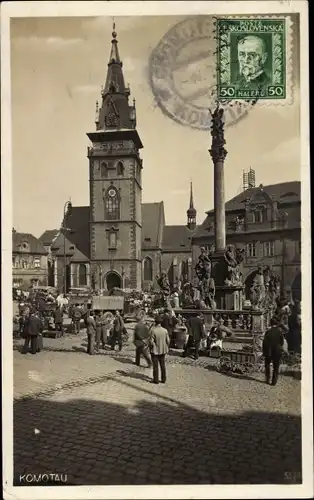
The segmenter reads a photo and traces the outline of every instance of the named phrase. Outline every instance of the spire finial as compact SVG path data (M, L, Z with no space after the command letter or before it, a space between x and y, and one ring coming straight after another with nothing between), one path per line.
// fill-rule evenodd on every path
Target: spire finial
M112 35L113 39L116 39L117 35L116 30L115 32L116 25L113 17L113 30Z
M192 180L190 182L190 209L193 209L194 207L193 193L193 189Z

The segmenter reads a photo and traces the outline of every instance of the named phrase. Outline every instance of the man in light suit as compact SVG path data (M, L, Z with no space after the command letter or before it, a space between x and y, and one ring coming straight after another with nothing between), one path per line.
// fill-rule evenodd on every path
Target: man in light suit
M159 381L159 364L161 371L161 382L164 383L166 382L166 374L165 357L169 350L169 346L170 340L169 335L167 329L161 326L162 319L160 317L156 317L155 321L155 325L152 329L151 333L150 344L151 354L153 366L153 382L158 385Z

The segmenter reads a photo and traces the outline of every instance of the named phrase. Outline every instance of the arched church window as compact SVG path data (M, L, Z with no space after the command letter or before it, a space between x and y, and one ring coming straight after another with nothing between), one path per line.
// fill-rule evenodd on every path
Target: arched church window
M124 174L124 166L122 162L123 161L119 161L117 164L117 175L119 176L123 176Z
M84 264L80 264L79 267L79 286L86 286L87 284L87 272L86 265Z
M101 169L101 176L102 178L106 178L108 175L108 167L106 162L101 162L100 171Z
M119 196L117 190L113 187L111 186L107 191L105 197L105 218L108 220L118 220L120 217L120 201Z
M153 277L153 267L152 260L150 257L146 257L144 260L144 281L152 281Z

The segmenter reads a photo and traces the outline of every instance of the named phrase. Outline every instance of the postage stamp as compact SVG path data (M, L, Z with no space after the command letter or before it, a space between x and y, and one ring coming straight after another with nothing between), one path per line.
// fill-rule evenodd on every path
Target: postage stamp
M217 96L216 71L216 42L215 38L216 18L212 15L190 17L172 27L164 36L152 52L149 61L149 81L156 103L164 114L178 123L195 129L210 130L211 119L209 109L215 107ZM230 102L221 98L225 113L225 126L227 127L235 124L245 117L256 102L256 98Z
M268 100L273 103L277 101L287 103L291 102L292 98L291 72L290 68L291 62L291 22L289 16L284 17L257 18L218 18L217 23L217 85L218 99L233 100L251 99Z

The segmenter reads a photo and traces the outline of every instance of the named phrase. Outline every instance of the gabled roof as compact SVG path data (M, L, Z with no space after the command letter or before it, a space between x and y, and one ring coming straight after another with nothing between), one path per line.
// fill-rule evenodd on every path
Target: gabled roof
M41 241L31 234L29 233L20 233L12 230L12 249L13 253L22 252L22 253L42 255L47 255L47 251ZM23 250L24 242L28 247Z
M161 248L162 242L162 235L165 218L164 215L164 206L163 202L157 202L153 203L142 203L142 249L147 250L151 248Z
M38 239L46 246L50 246L58 234L59 233L59 229L55 229L51 230L46 230Z
M72 207L71 214L66 219L66 227L70 230L66 232L66 243L65 247L67 255L79 256L79 251L82 255L82 260L89 260L90 252L90 236L89 231L90 207ZM52 245L52 250L57 250L56 255L64 255L64 239L63 232L59 235Z
M193 232L187 226L179 225L168 225L164 227L163 233L162 248L163 251L173 251L182 252L191 250L191 239Z
M282 204L294 202L300 202L300 197L301 183L298 181L293 181L291 182L286 182L282 183L250 188L242 192L230 200L226 202L225 208L227 212L230 211L235 211L244 209L244 204L245 200L249 198L253 198L262 187L263 191L269 196L274 198L278 202ZM211 213L215 211L212 209L206 213Z

